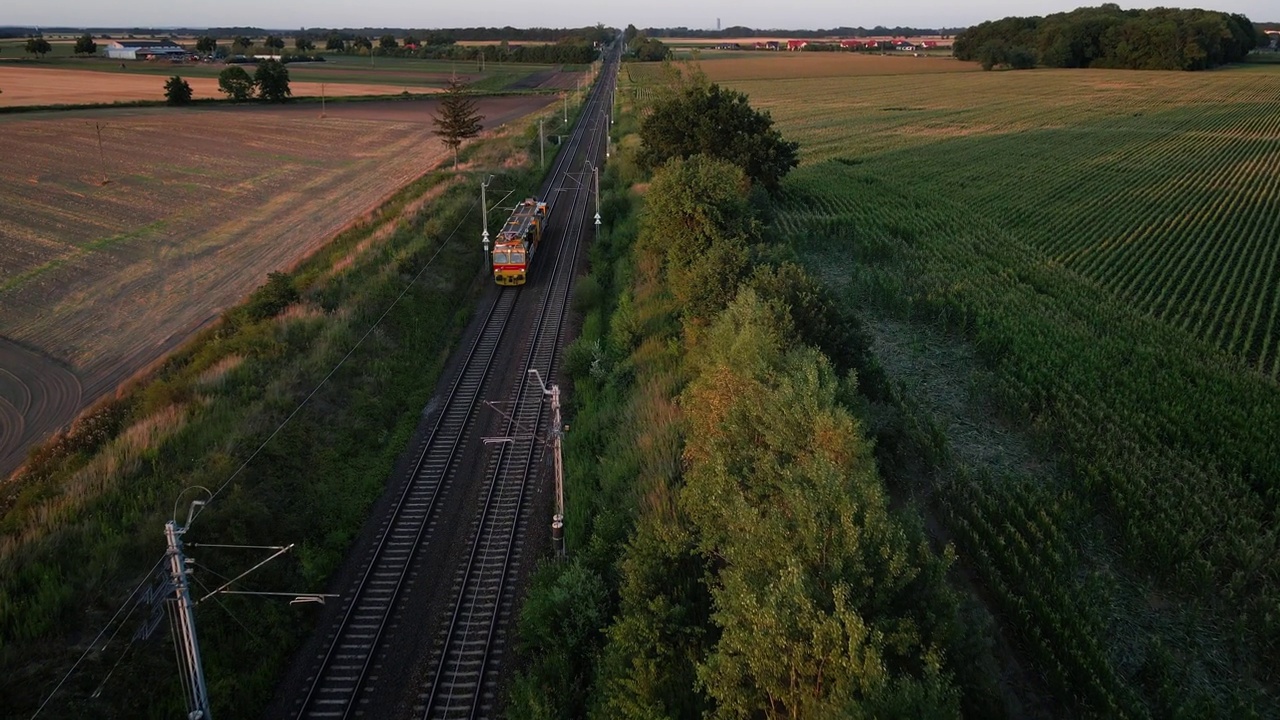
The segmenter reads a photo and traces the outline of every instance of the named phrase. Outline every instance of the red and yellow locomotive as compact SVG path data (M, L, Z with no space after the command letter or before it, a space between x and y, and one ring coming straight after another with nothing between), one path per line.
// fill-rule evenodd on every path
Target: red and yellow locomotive
M526 282L528 267L540 241L547 221L548 211L547 203L529 198L519 203L497 236L492 255L492 267L495 280L500 285L521 285Z

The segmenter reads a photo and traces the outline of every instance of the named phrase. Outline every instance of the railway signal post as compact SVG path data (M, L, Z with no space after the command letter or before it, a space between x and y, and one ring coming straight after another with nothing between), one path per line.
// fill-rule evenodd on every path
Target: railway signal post
M564 557L566 553L564 538L564 510L562 444L563 428L561 416L560 391L558 385L546 386L537 370L531 368L528 372L536 378L544 394L551 397L552 427L551 431L555 478L555 492L556 504L552 524L552 538L558 556Z
M482 181L481 186L482 216L482 245L483 249L482 266L487 274L490 266L489 245L490 240L487 225L487 209L486 192L487 186L494 180L494 175L490 175L486 180Z

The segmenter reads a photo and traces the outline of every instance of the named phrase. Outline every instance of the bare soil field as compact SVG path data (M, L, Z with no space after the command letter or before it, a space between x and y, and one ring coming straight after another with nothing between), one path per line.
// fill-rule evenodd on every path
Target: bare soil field
M107 73L99 71L0 65L0 107L37 105L108 103L119 101L160 100L164 98L165 77L151 74ZM439 92L439 88L424 84L389 85L370 83L324 83L295 80L289 84L293 97L318 97L323 93L329 97L380 95L401 91L424 94ZM217 79L212 77L186 77L196 99L225 97L218 89ZM183 68L176 66L173 73L183 75Z
M14 171L0 175L0 370L0 477L15 469L30 444L73 419L77 412L159 358L263 282L269 271L288 269L392 193L445 157L430 120L434 100L332 103L322 119L316 105L88 110L0 117L0 156L11 158ZM528 96L481 99L478 104L487 128L501 127L551 102L554 98Z
M960 61L949 57L924 56L916 57L906 53L887 55L851 53L795 52L760 52L744 58L740 54L730 58L705 57L700 60L703 68L714 82L730 82L748 80L774 80L861 76L974 72L981 69L978 63Z

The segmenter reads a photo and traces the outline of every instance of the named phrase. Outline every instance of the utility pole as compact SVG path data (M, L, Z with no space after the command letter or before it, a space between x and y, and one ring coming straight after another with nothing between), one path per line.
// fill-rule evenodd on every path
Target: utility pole
M540 168L545 168L545 136L543 130L543 119L539 117L539 135L540 157Z
M481 183L482 217L482 239L483 253L482 263L483 269L487 272L490 266L489 255L489 243L490 239L487 227L487 211L486 190L489 183L493 180L494 176L490 175L486 180Z
M101 132L102 124L95 121L94 126L96 131L99 150L100 152L100 165L103 176L102 184L104 185L110 182L107 173L105 163L105 156L103 148Z
M197 639L194 612L195 605L218 594L231 594L292 597L291 604L314 603L325 604L325 598L335 598L336 594L235 591L228 589L234 584L276 558L290 551L295 546L246 546L201 544L202 547L275 550L273 554L202 597L193 604L187 578L192 560L184 556L182 537L189 529L198 509L206 505L206 501L196 500L191 503L185 527L179 526L173 518L165 523L165 534L168 546L169 573L174 595L166 602L170 603L170 618L183 689L188 709L187 720L212 720L207 686Z
M601 223L600 206L599 186L598 167L594 166L590 160L585 160L585 166L591 169L592 177L592 183L594 187L596 213L595 211L594 221L596 232L598 238Z
M193 606L187 581L187 560L183 555L181 538L187 528L177 526L176 521L171 519L165 523L165 535L167 540L171 582L174 588L174 613L171 617L175 639L175 646L183 682L184 694L187 700L189 720L212 720L208 695L196 633ZM192 502L187 523L188 528L197 507L204 505L204 501Z
M555 477L555 490L556 504L552 522L552 538L558 556L564 557L566 553L564 538L564 504L562 446L563 426L561 417L560 390L557 385L546 386L536 369L529 369L529 374L535 375L544 395L551 397L553 454Z
M596 209L594 220L596 235L598 239L601 224L600 203L599 178L599 168L593 166L593 172L595 189Z

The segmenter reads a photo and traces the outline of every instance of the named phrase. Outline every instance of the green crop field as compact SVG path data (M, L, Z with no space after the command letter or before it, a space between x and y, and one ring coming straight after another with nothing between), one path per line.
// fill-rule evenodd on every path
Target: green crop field
M988 607L1012 630L1016 651L1062 712L1090 711L1105 717L1277 717L1280 658L1280 384L1280 65L1260 63L1202 73L1065 70L930 73L804 78L794 64L786 77L743 78L733 60L706 60L701 66L770 111L783 134L801 143L802 165L786 180L777 223L813 271L827 279L864 318L875 354L915 422L937 438L926 505L944 522L966 568L978 578Z
M921 180L1042 253L1138 309L1238 356L1272 379L1280 373L1280 270L1275 239L1280 232L1280 72L1246 72L1128 77L1112 71L1042 72L1033 73L969 74L948 77L944 85L928 74L909 79L791 83L768 92L751 82L738 83L804 143L808 161L875 155L877 162L902 163Z

